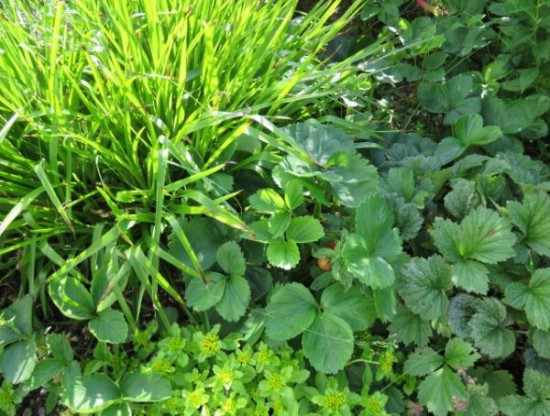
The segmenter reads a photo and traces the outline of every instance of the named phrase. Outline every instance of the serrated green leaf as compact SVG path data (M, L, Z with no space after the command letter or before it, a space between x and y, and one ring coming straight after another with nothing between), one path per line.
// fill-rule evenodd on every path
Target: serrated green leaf
M467 391L465 387L458 376L448 368L444 367L435 372L422 381L418 387L418 397L421 404L427 406L428 410L436 416L444 416L454 409L454 405L457 399L463 400L467 400Z
M74 356L73 351L69 342L65 336L57 333L54 333L47 336L47 343L50 350L53 356L57 359L62 360L67 363L73 360Z
M404 366L404 372L409 375L414 376L423 376L433 372L442 366L445 362L444 358L431 348L427 347L417 348L412 354L410 354Z
M327 313L322 313L316 317L309 329L303 334L302 343L304 354L316 370L326 373L333 374L343 369L346 364L352 356L354 345L354 339L352 330L348 323L337 316Z
M293 338L306 330L312 323L317 315L317 303L308 289L301 284L296 283L292 283L280 287L276 289L266 308L266 319L265 324L268 337L278 340L287 340Z
M391 286L381 289L373 289L373 293L374 301L378 318L383 322L387 322L392 320L396 312L397 301L396 297L396 293L395 289Z
M531 369L526 369L524 373L523 380L523 389L526 395L531 398L539 400L545 400L550 399L550 377L538 371Z
M550 329L550 268L536 270L527 287L519 283L513 283L507 286L505 290L505 302L518 309L524 308L527 316L527 320L535 327L546 331Z
M404 306L400 306L397 310L396 314L389 326L389 330L395 337L398 342L402 342L406 344L414 344L420 346L426 345L432 333L432 330L429 322L424 320L418 315L414 313Z
M446 314L449 302L447 297L446 292L452 288L451 275L451 269L440 256L433 256L428 259L418 258L413 258L406 266L403 270L403 282L399 290L400 295L402 296L410 310L417 314L422 318L426 320L431 320L436 319Z
M76 378L70 385L65 386L62 396L64 404L74 411L84 413L96 413L107 407L122 396L118 387L107 375L100 373L95 373L90 375Z
M449 325L453 333L463 338L469 338L471 329L468 325L470 319L477 311L476 307L478 299L470 295L460 293L451 299L449 307L448 320Z
M524 242L536 252L541 255L550 256L550 240L548 237L550 234L550 197L546 194L537 194L533 195L526 195L522 203L515 201L508 202L508 210L511 220L520 230L524 236Z
M320 222L316 219L310 216L300 216L292 219L286 231L286 236L287 240L295 241L297 243L309 243L314 242L320 239L324 236L324 231Z
M248 282L244 277L238 276L232 276L227 281L225 285L225 290L222 298L219 303L216 304L216 311L226 320L230 322L236 321L244 315L250 301L251 293L250 287Z
M285 233L289 226L292 218L290 212L284 211L278 211L273 214L268 220L268 226L272 237L276 239L281 237Z
M493 264L503 261L515 255L513 248L516 239L510 228L509 223L495 212L483 207L478 207L466 216L459 225L447 220L435 219L433 233L434 243L447 260L454 262L458 262L464 259L471 259L486 263Z
M435 150L434 155L437 159L441 165L445 165L453 161L459 157L467 148L457 139L453 137L446 137L439 142Z
M512 396L507 396L499 401L499 406L502 413L507 416L545 416L550 414L550 401L541 401L521 396L514 395Z
M508 323L506 309L497 299L491 298L485 298L477 304L477 311L471 318L469 322L470 334L474 340L475 346L485 354L492 358L502 358L507 356L514 352L516 343L514 331L506 328Z
M284 196L284 200L289 210L294 210L299 207L304 203L304 192L302 184L300 180L296 179L288 181L284 188L285 193Z
M186 289L185 298L189 306L198 311L205 311L211 308L215 305L222 299L224 293L227 277L219 273L209 271L205 273L206 283L201 279L195 278L191 279Z
M89 321L88 326L91 333L100 341L115 344L123 343L127 339L128 331L128 326L123 314L119 311L109 309L100 312L98 317Z
M172 395L172 390L170 381L164 376L157 374L147 374L132 372L134 373L126 373L120 382L120 387L123 398L128 401L133 402L157 402L165 400Z
M550 331L544 331L539 329L535 329L532 336L532 343L535 350L539 356L546 359L550 359Z
M489 393L491 397L497 400L507 395L515 394L517 389L513 376L509 372L505 370L494 370L496 371L491 371L485 374L482 380L487 383L489 387Z
M452 270L452 280L455 285L469 292L481 294L486 294L489 287L488 271L486 267L477 261L469 260L461 261L453 265Z
M447 344L445 350L445 361L447 365L456 370L472 367L475 362L481 357L472 346L467 342L459 338L452 338Z
M45 386L48 382L61 373L65 367L65 363L63 360L54 358L47 358L39 361L36 366L29 381L28 386L29 390L34 390L41 387Z
M217 252L217 261L221 268L228 274L234 276L244 276L246 269L246 264L244 256L237 242L233 241L229 241L220 247Z
M299 249L295 241L274 241L267 246L267 257L270 263L275 266L286 270L290 270L298 264L300 259L300 254Z
M17 384L28 380L31 376L37 362L36 351L36 344L33 338L27 340L23 340L12 344L5 348L0 360L0 371L5 380L13 384Z
M284 200L275 190L271 189L261 189L254 194L249 197L250 206L259 212L264 213L272 213L276 212L280 210L286 210L286 205Z
M360 331L365 330L373 324L376 318L376 312L373 300L369 298L359 291L355 291L351 290L347 291L341 284L335 283L325 289L321 296L320 302L324 311L328 313L339 317L348 323L354 331Z
M418 99L423 108L433 113L445 113L451 109L451 98L447 87L441 84L429 82L420 85L418 89Z
M467 406L464 412L458 412L459 415L472 416L493 416L498 414L499 408L493 399L487 395L489 390L487 385L480 385L474 384L468 386L468 395Z
M455 133L458 140L460 140L464 147L468 147L474 145L486 145L496 140L502 136L501 130L496 126L483 126L483 119L480 114L475 113L473 114L468 114L459 118L455 126Z

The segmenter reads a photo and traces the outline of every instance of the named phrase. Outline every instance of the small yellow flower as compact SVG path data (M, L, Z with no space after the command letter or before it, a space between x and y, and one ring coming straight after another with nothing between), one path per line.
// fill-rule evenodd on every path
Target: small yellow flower
M323 402L323 407L331 412L338 413L340 409L346 402L346 396L344 392L335 392L333 393L325 394Z
M221 350L221 342L219 337L217 333L210 332L206 334L200 342L200 350L205 356L210 357L214 355Z

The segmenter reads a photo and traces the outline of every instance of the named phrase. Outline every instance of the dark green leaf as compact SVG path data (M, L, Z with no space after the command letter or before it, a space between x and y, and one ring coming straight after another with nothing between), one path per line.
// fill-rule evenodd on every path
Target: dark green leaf
M185 297L188 304L194 309L198 311L206 311L218 303L222 298L224 293L227 277L219 273L208 271L210 272L206 272L206 284L202 279L192 278L187 287Z
M8 382L16 384L26 381L31 377L37 361L36 352L36 345L34 339L30 339L17 342L6 347L1 357L0 364L0 369L4 379Z
M423 376L432 373L443 365L445 362L444 358L431 348L427 347L421 347L423 348L418 348L411 354L409 356L404 366L404 372L409 375L414 376Z
M524 236L525 243L535 251L541 255L550 256L550 240L548 237L550 234L550 197L545 194L540 194L530 195L525 196L523 203L512 201L508 202L508 209L511 221L519 228Z
M302 343L304 354L309 360L315 369L322 372L333 374L343 369L345 365L352 356L354 345L353 331L347 322L336 316L329 313L324 313L317 316L307 331L303 334Z
M339 317L348 323L354 331L358 331L365 330L373 324L376 318L376 311L374 306L374 302L358 290L351 290L347 291L341 284L335 283L325 289L321 296L320 302L324 311L328 313Z
M389 330L395 337L398 342L402 342L406 344L415 344L419 346L423 346L427 344L432 332L432 330L429 322L424 320L418 315L412 312L404 306L400 306L397 310L396 314L389 326Z
M233 241L229 241L220 247L217 252L217 261L221 268L228 274L234 276L244 276L246 269L246 264L244 256L237 242Z
M306 330L312 323L317 315L317 303L307 288L300 284L296 283L292 283L280 287L276 289L266 308L266 321L265 323L267 335L276 340L285 340L293 338Z
M514 332L506 328L507 323L507 317L506 308L497 299L491 298L485 298L477 304L477 312L474 314L469 322L470 333L477 347L485 354L492 358L498 358L507 356L514 352L516 343Z
M13 302L13 303L2 312L5 320L9 321L13 320L13 323L18 330L23 334L27 336L31 336L33 332L32 330L33 308L33 301L31 295L27 294ZM0 346L2 343L2 338L0 338Z
M536 270L531 278L527 287L519 283L513 283L507 286L505 292L505 301L513 307L519 309L524 308L529 322L535 327L546 331L550 329L550 268Z
M539 356L543 358L550 359L550 331L544 331L539 329L535 329L532 336L532 343L534 348Z
M447 344L445 350L445 361L447 365L456 370L472 367L475 362L481 357L470 344L459 338L452 338Z
M418 388L418 396L420 403L427 406L428 410L436 416L444 416L454 409L455 400L467 400L467 392L465 387L458 376L448 368L444 367L436 371L421 382Z
M121 394L119 388L107 375L100 373L96 373L90 375L76 378L70 385L65 386L65 390L62 394L64 404L74 411L84 413L94 413L106 408L115 401L121 398Z

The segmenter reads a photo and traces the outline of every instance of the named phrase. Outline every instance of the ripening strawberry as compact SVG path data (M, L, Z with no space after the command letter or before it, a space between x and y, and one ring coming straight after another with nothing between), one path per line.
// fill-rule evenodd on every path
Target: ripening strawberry
M320 257L317 261L318 267L323 271L327 272L331 270L332 268L331 262L329 258L325 257Z

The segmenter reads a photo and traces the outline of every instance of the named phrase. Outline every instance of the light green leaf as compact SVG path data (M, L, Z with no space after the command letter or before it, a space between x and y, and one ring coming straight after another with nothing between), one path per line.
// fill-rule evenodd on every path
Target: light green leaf
M120 388L124 399L133 402L157 402L168 399L172 394L171 382L164 376L157 374L149 374L137 373L126 373L123 377L120 383Z
M458 262L462 260L462 255L459 250L459 246L461 238L461 230L459 225L449 220L440 218L436 218L433 225L432 237L436 246L445 259L451 262Z
M90 375L76 378L72 383L66 386L62 394L64 404L74 411L82 413L96 413L106 408L115 401L120 399L121 395L119 388L107 375L100 373L95 373Z
M452 268L452 280L455 285L469 292L483 294L487 294L489 283L488 272L487 268L477 261L470 260L466 260L455 263Z
M472 367L475 362L481 357L470 344L460 338L452 338L447 344L445 350L445 361L447 365L456 370Z
M36 351L36 345L33 337L27 340L23 340L10 345L5 349L1 357L0 364L0 371L6 381L15 384L23 382L30 378L37 362Z
M449 302L446 294L452 287L450 268L440 256L433 256L428 259L418 258L413 258L406 266L403 271L403 283L400 288L399 292L410 310L419 315L422 319L429 320L436 319L445 314L446 314Z
M197 311L206 311L218 303L222 298L224 293L227 277L219 273L209 271L205 273L207 282L205 283L202 279L192 278L187 287L185 297L188 304Z
M532 343L535 350L539 356L543 358L550 359L550 331L544 331L539 329L535 329L532 336Z
M348 323L354 331L358 331L365 330L373 324L376 318L376 312L373 300L369 298L358 290L351 290L347 291L341 284L335 283L323 290L320 301L322 307L325 312L339 317Z
M550 235L550 197L546 194L540 194L530 195L526 195L522 203L515 201L508 202L508 210L511 220L520 230L524 236L525 243L536 252L541 255L550 256L550 238L547 237Z
M276 212L280 210L286 210L286 205L283 199L275 190L271 189L261 189L254 194L250 196L249 200L250 206L259 212L266 213L272 213Z
M337 316L328 313L324 313L317 316L308 330L303 334L302 343L304 354L316 370L326 373L334 374L343 369L345 365L352 356L354 345L354 339L352 330L348 323Z
M288 181L284 188L284 199L285 203L289 210L294 210L300 206L304 203L303 187L300 180L296 179Z
M539 401L534 399L516 395L512 396L507 396L499 401L499 406L503 415L510 416L545 416L550 414L550 400Z
M373 294L377 315L379 319L383 322L387 322L392 320L396 312L397 301L394 287L390 286L382 289L373 289Z
M229 241L220 247L217 252L217 261L221 268L228 274L234 276L244 276L246 269L246 264L244 256L237 242L233 241Z
M61 359L51 358L47 358L39 361L36 366L29 381L28 386L29 390L34 390L41 387L45 386L48 382L61 373L65 367L65 362Z
M514 331L506 328L508 323L506 309L497 299L491 298L485 298L477 304L477 311L471 318L468 325L470 329L470 334L474 340L475 346L481 350L481 352L492 358L502 358L507 356L514 352L516 343Z
M291 240L297 243L309 243L314 242L320 239L324 236L324 231L320 222L316 219L310 216L303 216L301 217L293 218L290 223L286 231L286 236L287 240Z
M512 283L507 286L505 292L505 301L513 307L519 309L524 308L527 316L527 320L535 327L546 331L550 329L550 268L536 270L527 287L519 283Z
M85 287L75 278L70 276L66 276L62 278L56 278L51 281L48 287L49 293L52 300L62 313L71 319L82 320L92 319L95 315L95 306L92 297Z
M523 380L523 387L525 394L529 397L534 399L543 400L550 399L550 376L544 374L538 371L531 369L526 369L524 373Z
M300 253L297 245L295 241L276 241L269 244L267 250L267 257L270 263L275 266L285 270L289 270L296 266L300 259Z
M414 376L423 376L433 372L442 366L445 362L444 358L431 348L427 347L416 348L416 351L410 354L404 366L404 372L409 375Z
M288 228L290 224L292 217L290 212L284 211L278 211L273 214L271 218L268 219L268 224L269 228L272 238L280 238L285 232Z
M123 314L119 311L108 309L99 313L99 317L93 319L87 323L90 331L99 341L115 344L119 344L126 341L128 333L128 326Z
M236 321L244 315L250 301L251 293L250 287L248 282L244 277L236 276L232 276L227 280L224 293L222 298L216 306L216 311L226 320L230 322Z
M278 340L287 340L293 338L306 330L312 323L317 315L317 303L308 289L301 284L296 283L292 283L280 287L276 289L266 308L266 319L265 324L268 337Z
M67 363L73 360L74 354L71 346L69 342L66 337L57 333L53 333L47 336L47 343L50 350L53 356L57 359L59 359Z
M121 403L115 403L111 404L108 408L104 409L100 414L100 416L132 416L132 411L129 403L127 402L123 402Z
M432 330L429 322L424 320L418 315L414 313L404 306L400 306L397 310L396 314L389 326L389 330L395 337L398 342L402 342L406 344L415 344L419 346L423 346L427 344L432 332Z
M444 416L454 409L456 399L467 400L467 392L458 375L457 375L446 366L436 371L421 382L418 388L418 398L421 404L427 406L428 410L436 416Z

